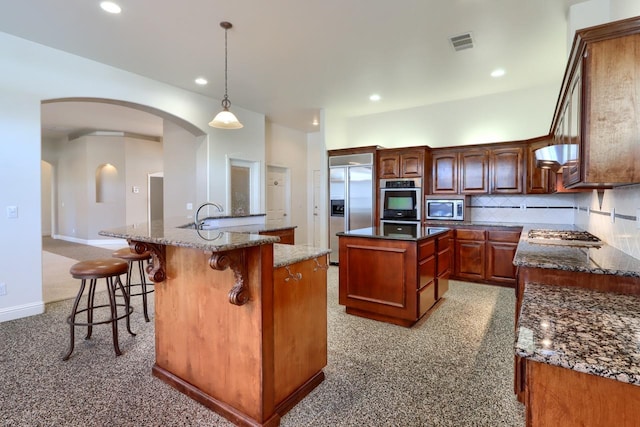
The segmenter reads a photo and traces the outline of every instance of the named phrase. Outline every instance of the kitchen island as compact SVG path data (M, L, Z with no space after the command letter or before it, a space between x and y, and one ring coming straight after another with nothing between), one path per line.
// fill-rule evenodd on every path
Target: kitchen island
M238 425L249 426L277 426L282 416L324 379L323 369L327 361L327 325L326 280L328 250L308 247L276 244L278 237L236 232L182 228L163 222L152 222L103 231L101 235L126 239L135 253L150 252L153 260L147 272L155 284L155 312L156 360L152 370L154 375Z
M346 306L346 313L410 328L431 309L447 290L450 271L451 257L450 241L452 233L448 228L436 227L420 227L415 234L397 233L377 227L372 227L338 233L339 243L339 304Z

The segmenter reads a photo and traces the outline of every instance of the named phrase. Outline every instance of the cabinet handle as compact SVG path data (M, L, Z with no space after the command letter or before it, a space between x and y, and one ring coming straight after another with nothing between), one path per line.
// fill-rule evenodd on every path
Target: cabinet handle
M285 266L286 272L287 270L288 275L289 276L284 279L285 282L288 282L289 280L298 281L302 279L302 274L298 272L299 273L293 273L289 270L289 266Z
M329 266L328 264L322 265L320 264L316 258L314 258L314 261L316 265L313 270L315 272L319 270L320 269L324 270L328 270Z

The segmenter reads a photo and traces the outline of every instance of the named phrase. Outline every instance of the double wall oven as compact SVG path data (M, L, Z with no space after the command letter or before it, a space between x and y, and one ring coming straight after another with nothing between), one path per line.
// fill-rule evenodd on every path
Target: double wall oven
M384 179L380 180L380 226L383 230L385 235L391 234L410 235L416 236L421 224L422 185L422 180L418 178L406 178L404 179Z

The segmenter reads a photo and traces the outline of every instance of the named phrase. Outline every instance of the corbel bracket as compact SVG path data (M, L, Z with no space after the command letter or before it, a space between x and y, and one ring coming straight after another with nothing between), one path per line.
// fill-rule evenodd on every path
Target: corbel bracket
M245 284L246 273L245 256L243 250L229 252L213 252L209 259L209 266L215 270L223 271L230 267L233 272L235 279L235 284L228 293L229 303L240 306L246 304L249 300L249 292Z

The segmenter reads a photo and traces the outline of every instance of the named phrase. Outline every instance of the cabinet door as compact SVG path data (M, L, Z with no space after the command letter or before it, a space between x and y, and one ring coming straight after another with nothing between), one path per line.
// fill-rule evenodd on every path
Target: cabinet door
M513 261L517 247L517 244L511 243L488 241L486 246L488 254L487 261L486 279L495 282L515 285L516 277L516 268L513 264Z
M455 247L455 276L461 278L465 278L473 280L483 280L485 277L485 240L479 241L457 240L456 238Z
M535 151L550 144L549 140L542 141L530 144L527 149L527 173L526 194L545 194L551 192L555 183L555 174L548 169L544 169L536 167Z
M487 150L472 150L460 153L460 194L487 194L489 189L488 184L489 167L488 169L489 157Z
M458 152L434 152L432 155L432 194L458 194Z
M378 178L383 179L395 178L399 178L400 176L399 157L398 153L378 153Z
M522 184L524 173L524 163L523 159L524 155L524 151L523 147L511 147L507 148L491 149L490 158L491 194L522 194L523 185Z
M424 156L422 151L416 150L400 154L400 173L401 177L408 178L422 178L423 172L423 168Z

